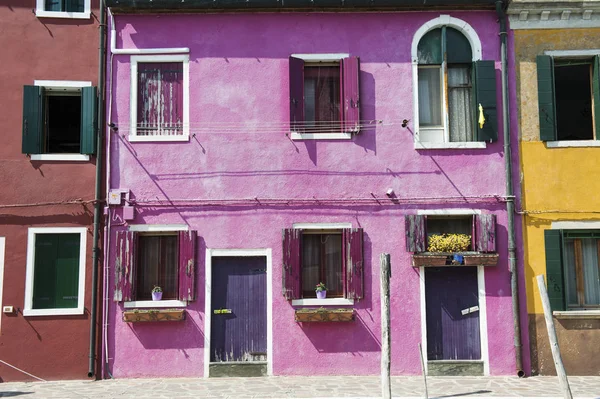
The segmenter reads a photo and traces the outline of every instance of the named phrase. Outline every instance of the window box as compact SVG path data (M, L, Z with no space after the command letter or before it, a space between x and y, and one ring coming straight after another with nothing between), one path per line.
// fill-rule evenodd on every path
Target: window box
M413 267L432 266L454 266L458 265L473 266L496 266L498 261L499 255L496 253L466 253L463 252L459 253L421 253L412 255L412 261ZM455 255L462 255L463 261L459 263L452 257Z
M128 310L123 312L123 322L144 322L181 321L185 319L185 309L149 309L139 310Z
M464 264L467 266L496 266L498 262L499 256L497 253L479 253L475 254L467 254L463 255L464 259Z
M338 309L331 309L321 308L313 309L306 308L302 309L295 310L295 322L347 322L354 321L354 310L342 308Z
M421 253L412 255L412 261L413 267L430 266L444 266L447 264L451 264L451 261L447 258L451 257L451 254L431 254Z

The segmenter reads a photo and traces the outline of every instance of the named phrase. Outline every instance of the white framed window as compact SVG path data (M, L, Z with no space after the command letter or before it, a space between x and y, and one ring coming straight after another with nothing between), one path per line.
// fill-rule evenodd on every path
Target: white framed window
M86 262L86 249L87 227L41 227L28 229L27 259L24 316L75 315L84 313L85 272Z
M36 6L35 13L37 17L61 18L84 19L89 19L91 14L91 0L36 0Z
M131 56L130 132L129 141L189 141L189 55L149 55Z

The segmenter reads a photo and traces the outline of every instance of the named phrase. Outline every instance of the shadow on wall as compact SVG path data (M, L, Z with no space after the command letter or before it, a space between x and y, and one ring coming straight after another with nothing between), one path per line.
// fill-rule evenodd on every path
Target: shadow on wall
M145 349L177 349L200 348L204 348L204 334L194 319L190 314L194 310L187 309L186 320L179 322L174 321L168 322L156 322L128 323L129 327L138 339Z

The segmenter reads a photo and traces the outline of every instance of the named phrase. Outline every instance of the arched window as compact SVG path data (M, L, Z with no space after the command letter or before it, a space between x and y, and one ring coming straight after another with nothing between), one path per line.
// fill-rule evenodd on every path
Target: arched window
M440 143L486 141L495 141L497 136L495 66L493 61L479 61L481 52L478 41L468 37L456 27L447 24L431 28L418 39L413 60L416 64L417 82L416 94L418 114L416 119L417 123L418 140L422 143ZM474 49L472 43L478 45Z

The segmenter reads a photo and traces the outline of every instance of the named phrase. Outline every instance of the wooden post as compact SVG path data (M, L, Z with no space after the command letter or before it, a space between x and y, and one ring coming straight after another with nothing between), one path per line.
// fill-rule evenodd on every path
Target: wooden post
M390 278L391 274L390 267L390 255L383 252L380 256L381 274L380 272L381 288L381 313L382 335L381 360L382 394L382 399L391 399L391 382L390 378L391 364L390 360L391 356L390 304Z
M421 343L418 344L418 345L420 356L422 371L424 383L424 399L428 399L428 392L426 375L425 364Z
M544 275L537 275L537 281L542 303L551 349L555 366L559 380L559 383L563 392L563 397L566 399L572 399L572 395L564 366L562 360L558 343L556 332L553 321L551 306L548 296L544 279Z

